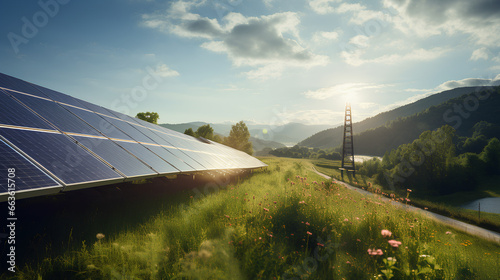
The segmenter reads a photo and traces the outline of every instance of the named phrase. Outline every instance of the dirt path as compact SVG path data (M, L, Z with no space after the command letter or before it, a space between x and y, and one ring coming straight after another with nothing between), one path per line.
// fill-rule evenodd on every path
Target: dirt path
M336 181L338 183L344 186L349 189L356 191L364 195L370 195L375 196L382 200L389 202L395 206L398 207L418 212L427 217L436 221L440 222L453 228L478 237L500 244L500 234L492 231L447 217L421 209L416 207L403 204L380 195L375 194L352 186L344 182ZM317 171L313 165L313 171L326 179L331 179L330 177Z

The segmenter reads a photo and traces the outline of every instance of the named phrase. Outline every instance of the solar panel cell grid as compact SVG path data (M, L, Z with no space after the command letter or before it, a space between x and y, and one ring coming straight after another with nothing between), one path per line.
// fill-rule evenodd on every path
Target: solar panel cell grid
M121 142L116 142L121 146L136 156L151 167L158 172L163 173L172 173L179 172L179 170L162 157L160 157L147 148L141 144L137 143Z
M122 173L129 177L145 175L159 174L138 159L138 158L127 151L116 143L108 139L75 136L74 138L84 146L95 153Z
M1 108L0 113L0 123L10 125L31 127L54 130L54 128L35 114L28 109L22 105L16 100L11 97L4 91L0 89L0 104Z
M79 117L106 136L111 138L115 138L120 139L133 141L133 139L114 126L99 115L93 112L68 106L63 106L67 109Z
M6 143L0 139L0 158L2 159L0 162L0 170L3 170L0 174L1 185L0 192L8 192L8 186L6 183L8 179L8 175L7 170L13 168L15 169L13 178L16 191L28 190L32 189L52 187L61 187L59 184L40 169Z
M49 122L62 131L67 132L95 135L102 135L97 131L72 113L55 102L26 95L17 93L12 93L13 96L27 106L40 115Z
M94 157L83 148L72 141L63 134L50 133L33 131L0 128L0 134L27 154L67 184L71 184L114 179L122 177L108 166Z

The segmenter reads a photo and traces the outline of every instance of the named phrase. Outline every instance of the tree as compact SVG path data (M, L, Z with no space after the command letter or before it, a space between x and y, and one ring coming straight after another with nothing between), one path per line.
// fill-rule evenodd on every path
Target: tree
M159 114L155 112L141 112L136 115L136 118L149 122L155 124L157 124L157 122L159 118Z
M189 128L185 130L184 134L189 135L193 137L196 137L195 133L192 128Z
M214 138L214 131L212 127L208 124L201 126L197 129L195 134L196 134L197 137L202 137L206 139L213 140Z
M232 126L229 136L224 139L224 144L252 155L253 153L252 143L249 140L250 134L246 125L242 120L240 122Z

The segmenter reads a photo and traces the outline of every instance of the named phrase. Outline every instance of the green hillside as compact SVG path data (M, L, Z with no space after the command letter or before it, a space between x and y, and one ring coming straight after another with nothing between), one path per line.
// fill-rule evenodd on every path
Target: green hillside
M353 123L353 131L358 134L370 129L373 129L384 125L388 122L401 118L413 115L421 112L433 106L436 106L449 100L474 91L484 89L488 87L464 87L445 91L429 96L410 104L394 109L390 111L381 113L375 116L362 121ZM297 144L301 146L321 148L332 148L341 145L343 132L343 126L329 129L317 133ZM356 112L353 111L353 119L356 120Z
M386 125L360 133L354 137L355 153L362 154L383 156L385 152L394 149L403 144L409 143L418 138L421 133L428 130L434 130L444 125L450 125L454 127L458 136L465 137L471 137L478 130L484 129L480 125L475 126L477 123L482 122L489 127L486 132L482 132L478 134L487 133L486 138L500 137L500 131L497 126L500 125L500 86L486 90L473 93L465 94L459 97L451 99L444 103L437 106L433 106L420 113L393 121ZM467 145L474 145L474 143L470 143ZM487 142L485 137L483 142Z

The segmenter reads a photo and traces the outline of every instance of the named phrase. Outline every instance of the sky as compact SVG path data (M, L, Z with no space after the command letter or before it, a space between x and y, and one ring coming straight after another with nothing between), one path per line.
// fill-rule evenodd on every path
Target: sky
M160 113L159 123L181 123L195 121L222 123L244 120L249 123L276 125L294 122L337 125L343 121L345 102L351 102L354 122L422 98L431 94L456 87L499 84L500 77L500 0L392 0L360 1L326 0L180 0L172 1L140 0L42 0L38 1L8 0L2 1L0 13L0 72L133 116L139 112L152 111Z

